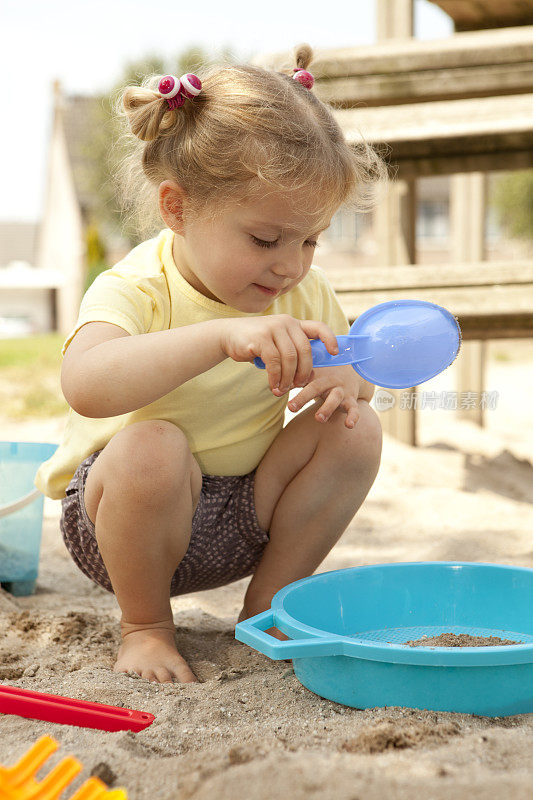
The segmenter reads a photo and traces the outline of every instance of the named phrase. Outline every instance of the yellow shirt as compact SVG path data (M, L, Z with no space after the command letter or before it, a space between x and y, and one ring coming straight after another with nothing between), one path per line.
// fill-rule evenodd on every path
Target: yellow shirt
M151 419L171 421L185 433L191 450L204 474L219 475L244 475L257 467L268 448L283 427L288 393L278 399L270 391L267 372L258 368L251 362L236 362L228 357L216 366L197 376L150 404L130 413L106 418L86 418L70 409L62 439L54 455L41 465L35 476L35 484L42 493L54 499L61 498L78 465L93 452L103 448L119 430L135 422ZM138 245L113 267L98 275L83 297L76 325L63 344L62 355L81 326L90 321L102 321L112 323L135 335L175 328L218 318L258 316L257 312L247 313L206 297L189 284L177 269L173 256L173 231L165 227L157 236ZM313 265L303 280L289 292L276 298L260 315L288 314L298 319L310 319L325 322L337 336L348 334L350 325L323 270Z

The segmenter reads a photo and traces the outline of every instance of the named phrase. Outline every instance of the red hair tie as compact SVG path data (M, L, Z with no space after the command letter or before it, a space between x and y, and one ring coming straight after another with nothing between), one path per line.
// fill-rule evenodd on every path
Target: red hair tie
M314 84L314 76L308 71L297 67L293 69L294 74L292 79L296 80L308 89L310 90Z
M181 107L184 103L186 97L192 100L200 93L202 86L201 80L194 74L190 73L186 73L179 79L171 75L167 75L161 79L158 86L158 90L162 97L167 100L170 108L175 109Z

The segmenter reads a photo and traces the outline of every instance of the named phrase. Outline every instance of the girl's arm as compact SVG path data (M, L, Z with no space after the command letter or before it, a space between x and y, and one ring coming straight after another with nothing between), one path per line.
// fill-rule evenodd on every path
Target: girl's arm
M104 418L128 413L150 404L194 377L210 369L227 358L221 346L222 333L225 320L216 319L163 331L136 335L130 335L118 326L102 322L91 322L82 326L66 350L62 365L61 378L62 390L69 405L80 415L91 418Z

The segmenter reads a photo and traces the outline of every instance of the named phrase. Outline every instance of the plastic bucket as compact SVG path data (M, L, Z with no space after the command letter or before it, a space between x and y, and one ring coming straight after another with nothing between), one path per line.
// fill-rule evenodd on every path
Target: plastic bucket
M5 589L18 596L33 594L38 573L43 517L44 497L34 484L34 477L41 463L50 458L57 448L57 444L45 443L0 441L0 582Z

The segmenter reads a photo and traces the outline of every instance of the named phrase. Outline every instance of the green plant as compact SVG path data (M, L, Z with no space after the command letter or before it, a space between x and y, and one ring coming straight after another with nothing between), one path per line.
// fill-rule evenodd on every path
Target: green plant
M495 182L492 201L499 223L506 231L508 237L529 240L533 240L533 169L508 173L502 176Z

